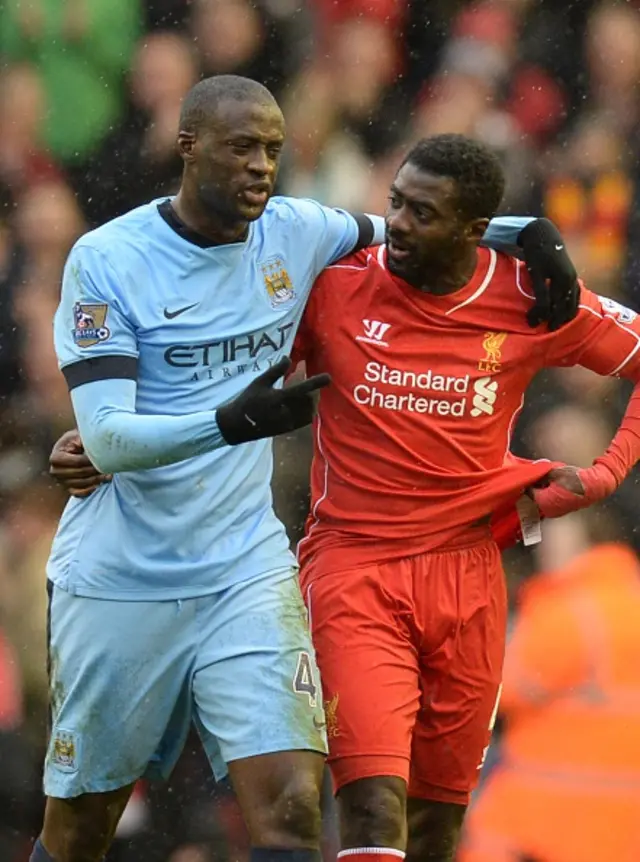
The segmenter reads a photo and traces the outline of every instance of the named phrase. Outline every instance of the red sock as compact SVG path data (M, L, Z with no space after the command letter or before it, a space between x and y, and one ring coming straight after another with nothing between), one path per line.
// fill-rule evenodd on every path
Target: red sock
M343 850L338 853L337 859L341 862L402 862L406 856L405 852L389 848L374 848L358 848Z

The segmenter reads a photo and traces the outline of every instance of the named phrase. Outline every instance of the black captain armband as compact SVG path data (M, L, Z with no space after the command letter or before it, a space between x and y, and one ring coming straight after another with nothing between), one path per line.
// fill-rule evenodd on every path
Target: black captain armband
M374 225L370 218L365 213L349 213L356 222L358 226L358 237L355 245L352 251L355 252L372 245L375 233Z
M109 355L80 360L64 367L62 371L70 391L87 383L111 379L126 379L137 380L138 372L138 358L122 355Z

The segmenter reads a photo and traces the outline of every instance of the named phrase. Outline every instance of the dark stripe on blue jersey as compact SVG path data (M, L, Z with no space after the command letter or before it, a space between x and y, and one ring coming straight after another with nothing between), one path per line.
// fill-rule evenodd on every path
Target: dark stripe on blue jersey
M63 368L62 372L66 380L69 390L76 388L90 382L113 379L126 379L137 380L138 366L138 361L135 357L119 355L109 355L100 357L90 358L73 363Z
M371 245L374 237L374 226L370 218L365 213L350 213L358 225L359 235L355 246L353 249L354 252L367 247Z

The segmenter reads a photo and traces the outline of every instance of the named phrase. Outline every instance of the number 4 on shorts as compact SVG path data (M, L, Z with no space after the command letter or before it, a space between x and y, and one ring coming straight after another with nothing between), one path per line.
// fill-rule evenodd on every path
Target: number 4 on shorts
M295 693L306 695L309 701L309 705L314 709L317 705L317 694L318 688L314 679L314 667L309 652L301 651L298 657L297 666L293 682L293 689Z

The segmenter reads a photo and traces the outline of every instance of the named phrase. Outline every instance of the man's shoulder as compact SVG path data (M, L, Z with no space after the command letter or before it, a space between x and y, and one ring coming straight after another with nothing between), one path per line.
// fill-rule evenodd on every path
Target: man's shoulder
M112 264L115 268L132 254L147 244L150 234L160 220L157 211L157 201L153 201L129 211L83 234L76 242L74 246L74 251L81 254L85 252L96 254ZM146 240L141 244L141 239Z
M316 200L309 198L302 198L276 195L270 199L260 220L262 223L277 222L285 223L303 229L311 228L315 231L324 224L329 217L337 212L347 212L343 209L325 205Z
M305 216L311 218L320 214L324 207L317 200L281 195L276 195L271 197L264 211L263 218L270 219L293 220Z
M134 247L142 235L148 237L150 228L159 218L157 210L158 201L151 201L112 219L82 235L73 248L89 248L99 252L110 258L117 258L122 252L123 247Z
M378 260L379 253L383 246L376 246L362 249L348 254L326 267L319 277L318 281L353 281L377 272L383 275L384 271Z

